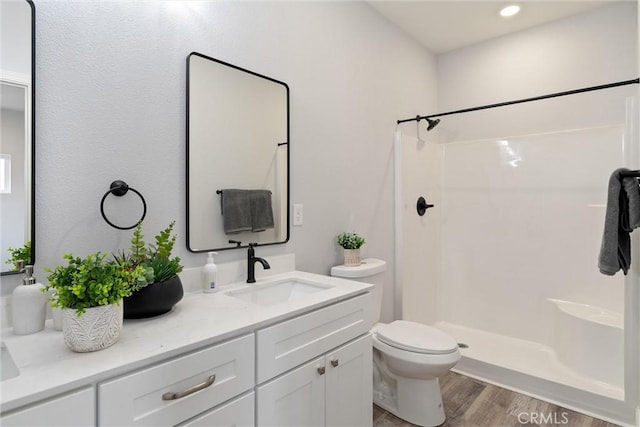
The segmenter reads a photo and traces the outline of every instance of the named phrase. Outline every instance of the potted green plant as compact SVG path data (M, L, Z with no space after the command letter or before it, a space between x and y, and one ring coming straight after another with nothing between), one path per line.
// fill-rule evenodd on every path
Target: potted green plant
M8 250L10 257L6 262L8 264L13 264L13 268L9 271L20 271L19 262L22 261L24 265L33 265L31 261L31 255L32 251L31 242L29 239L22 247L16 248L9 247Z
M343 248L344 256L344 266L358 266L361 264L360 247L366 243L365 239L354 232L343 232L337 236L337 243Z
M182 271L179 257L171 255L177 236L172 233L176 221L172 221L170 225L155 235L155 244L147 244L142 233L142 223L138 223L133 232L131 242L130 253L122 252L114 256L115 261L124 268L132 270L141 267L145 273L139 277L134 285L132 294L124 299L124 318L144 318L156 316L169 312L182 298L184 293L182 284L178 273Z
M98 252L88 255L84 258L76 257L69 253L62 257L67 260L67 265L60 265L54 269L44 268L50 273L44 291L53 291L51 298L52 306L63 310L63 334L66 345L72 350L78 352L88 352L103 349L112 345L118 340L122 326L122 299L130 295L134 284L145 272L143 268L125 269L116 262L106 260L107 253Z

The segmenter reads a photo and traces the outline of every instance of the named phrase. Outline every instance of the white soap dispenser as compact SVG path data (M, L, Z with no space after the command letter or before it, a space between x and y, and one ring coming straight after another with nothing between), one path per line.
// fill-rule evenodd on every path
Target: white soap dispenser
M217 252L208 252L208 257L205 265L202 270L202 289L204 293L212 293L216 291L216 285L217 267L214 261L214 255L217 255Z
M29 265L24 268L25 277L23 285L17 286L12 293L12 320L14 333L18 335L24 335L38 332L44 329L46 317L46 309L47 297L43 290L44 286L36 281L35 277L33 277L33 266Z

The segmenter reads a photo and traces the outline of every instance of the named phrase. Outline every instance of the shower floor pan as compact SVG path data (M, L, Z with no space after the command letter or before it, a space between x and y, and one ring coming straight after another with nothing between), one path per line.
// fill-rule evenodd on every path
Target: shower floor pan
M468 348L460 347L462 358L453 371L524 394L559 405L572 410L622 425L634 425L634 410L624 403L624 389L595 380L571 370L559 362L553 349L540 343L523 340L445 322L437 322L435 326L454 337L457 342L465 344Z

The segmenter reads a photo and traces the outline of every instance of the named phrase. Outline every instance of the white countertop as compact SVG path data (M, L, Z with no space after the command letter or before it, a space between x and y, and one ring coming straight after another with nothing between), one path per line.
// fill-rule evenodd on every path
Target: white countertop
M320 307L370 291L373 286L369 284L298 271L292 271L259 279L257 284L248 285L243 283L224 286L215 293L186 292L183 299L167 314L148 319L126 320L118 342L108 349L90 353L74 353L66 347L61 332L54 330L50 320L44 330L35 334L20 336L14 335L11 328L2 329L2 339L20 372L19 376L0 382L2 413L85 385L89 385L162 360L240 335ZM268 306L256 305L224 294L230 290L273 283L285 278L293 278L328 285L333 287L296 300Z

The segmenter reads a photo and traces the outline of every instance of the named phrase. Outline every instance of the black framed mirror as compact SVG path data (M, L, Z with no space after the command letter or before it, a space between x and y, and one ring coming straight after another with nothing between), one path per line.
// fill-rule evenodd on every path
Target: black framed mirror
M285 83L193 51L187 58L187 175L186 179L187 247L192 252L217 251L244 247L253 242L263 245L286 243L289 237L289 88ZM241 245L232 244L229 240L241 241Z
M35 264L35 6L31 0L1 0L0 5L1 28L0 49L0 113L1 117L0 176L0 215L0 273L4 275L18 273L14 264L10 262L12 257L24 259L28 264Z

